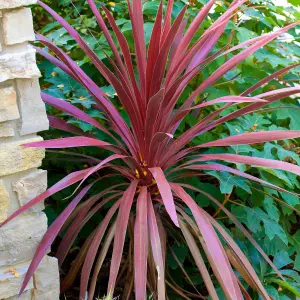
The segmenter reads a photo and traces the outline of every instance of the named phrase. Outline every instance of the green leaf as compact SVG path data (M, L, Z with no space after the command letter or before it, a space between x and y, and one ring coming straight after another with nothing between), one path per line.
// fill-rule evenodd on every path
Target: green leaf
M172 249L180 263L183 264L186 257L188 253L188 247L187 249L186 245L182 245L174 244L172 247ZM172 269L176 269L178 268L178 264L172 254L168 250L168 264Z
M273 262L278 269L280 269L293 262L290 258L287 252L285 251L279 251L275 256Z
M280 192L280 193L282 197L285 201L285 202L294 207L295 206L300 203L300 200L298 196L289 194L282 192Z
M159 2L157 1L150 1L146 2L143 6L143 13L149 15L155 16L157 12L159 4Z
M235 208L235 213L238 212L240 221L242 221L251 231L255 233L260 232L263 228L267 236L271 241L276 236L282 240L284 244L288 245L288 238L285 232L279 223L275 221L259 207L251 208L250 207L238 208L240 209Z
M237 27L238 34L237 32L237 37L240 43L241 43L248 40L253 38L257 36L257 34L255 32L251 31L244 27L239 27L238 29Z
M92 108L90 107L96 103L94 99L90 97L91 98L81 97L79 98L74 98L71 100L72 104L79 104L83 106L85 108Z
M276 55L264 49L260 49L255 53L255 57L257 58L259 62L267 62L274 68L278 67L279 65L286 66L293 62L292 61L291 59L280 57L277 53Z
M234 186L237 186L244 190L250 194L251 194L251 190L248 184L248 180L241 177L235 176L225 171L219 171L221 172L213 171L208 171L205 173L207 173L215 177L219 180L220 184L220 189L221 193L226 194L227 194L231 193Z
M279 110L281 111L277 113L278 120L279 119L285 119L289 118L290 120L290 124L289 126L291 130L300 130L300 120L299 116L300 112L299 107L295 107L295 109L291 108L283 108Z
M263 187L260 186L256 189L251 189L252 191L252 193L250 197L251 201L252 202L254 206L259 206L264 202L265 196L263 192Z
M263 206L266 212L267 212L271 219L278 222L279 218L279 212L275 204L274 205L274 201L271 197L267 196L266 196L265 200L264 198Z
M298 271L300 271L300 248L298 252L297 252L294 264L294 268Z
M296 256L294 264L294 269L300 271L300 230L296 230L298 231L293 235L293 239L295 244L296 250Z
M271 285L265 285L264 287L269 295L275 299L278 299L279 295L279 294L276 288Z
M148 44L150 40L151 35L154 24L155 23L153 23L148 22L144 24L145 38L146 44Z
M209 183L201 183L196 187L198 188L209 194L218 200L218 201L223 202L224 199L224 195L220 192L220 189L216 187L216 186ZM207 196L200 193L199 193L195 199L198 204L202 207L206 207L210 205L208 204L212 204L212 203L211 199L207 197Z
M269 282L278 284L279 286L288 290L298 297L300 297L300 292L294 287L286 281L280 280L281 279L272 278L267 280L269 281Z
M67 123L73 124L71 125L76 125L85 132L91 131L93 129L93 125L87 123L83 121L76 119L71 119L67 121L69 122Z
M289 3L295 6L300 6L300 2L297 0L288 0Z

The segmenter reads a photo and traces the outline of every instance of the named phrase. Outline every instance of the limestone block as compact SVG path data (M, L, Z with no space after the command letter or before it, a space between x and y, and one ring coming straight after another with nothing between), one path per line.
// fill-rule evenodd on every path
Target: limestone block
M2 17L2 12L0 10L0 22ZM0 53L2 50L2 45L0 41ZM0 5L1 7L1 2Z
M53 257L45 256L40 265L36 271L34 275L34 284L36 289L33 291L33 295L32 300L58 300L60 291L59 275L58 268L58 263L57 259Z
M36 51L30 46L28 46L27 51L16 53L0 55L0 82L2 82L10 79L23 78L40 77L40 72L36 65L35 54Z
M0 22L2 17L2 12L0 10ZM0 53L2 50L2 45L0 41ZM1 8L1 4L0 2L0 6Z
M0 138L3 137L11 137L15 135L15 133L11 123L7 122L3 123L0 123Z
M34 4L38 1L36 0L1 0L0 3L0 9L16 8L17 7L29 5Z
M22 206L46 190L47 186L47 171L43 170L35 170L30 174L22 178L18 181L12 184L13 189L16 193L21 206ZM44 208L44 203L43 201L28 210L30 212L41 212Z
M32 300L32 291L34 290L30 290L23 292L22 295L21 294L19 298L18 294L14 296L10 297L4 300Z
M41 98L40 93L40 89L38 79L18 79L17 82L17 91L19 96L20 112L21 116L20 129L20 134L24 135L41 131L48 130L49 126L49 122L46 113L45 106Z
M16 93L13 87L11 86L9 87L5 87L0 89L0 122L17 119L20 117L17 104L17 98Z
M4 185L4 184L3 180L0 180L0 223L4 221L7 218L8 210L10 203L10 198L8 193Z
M57 289L59 292L59 278L58 265L58 261L55 257L45 256L41 262L34 275L34 280L35 288L39 290L52 290Z
M29 139L21 141L17 141L8 143L0 144L0 176L3 176L15 173L29 169L39 167L41 166L41 162L45 154L45 150L40 148L23 147L22 144L31 142L40 141L43 139L40 137L35 138Z
M30 261L26 261L28 262L22 263L17 265L7 266L0 268L0 299L6 299L17 295L19 291L30 263ZM31 279L25 289L25 291L30 290L33 288L33 279Z
M35 251L47 229L47 216L43 213L38 214L30 215L23 215L16 218L11 221L0 229L0 266L12 265L20 262L29 260L33 258Z
M30 300L59 300L59 290L57 289L54 289L45 291L38 290L34 290L32 294L32 299Z
M34 41L35 37L33 29L33 21L31 12L30 8L22 8L9 11L3 13L3 19L2 24L4 45L12 45L29 41Z

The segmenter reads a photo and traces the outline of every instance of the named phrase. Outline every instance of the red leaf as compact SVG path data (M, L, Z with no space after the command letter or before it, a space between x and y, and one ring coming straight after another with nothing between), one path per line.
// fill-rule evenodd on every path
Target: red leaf
M116 59L117 63L120 68L123 75L125 78L127 75L127 73L120 55L116 46L110 34L104 21L95 4L93 0L87 0L89 5L93 12L97 20L98 24L100 28L103 32L107 41L108 41L110 47Z
M159 6L159 7L155 21L152 32L148 49L147 65L146 80L146 95L147 101L148 101L150 90L151 83L153 74L153 70L155 66L156 61L160 51L161 41L162 18L163 10L163 3L161 2Z
M151 153L150 157L149 158L149 164L152 165L156 166L158 163L159 158L164 150L166 145L173 137L171 134L162 132L157 132L155 134L151 140L149 149L149 153Z
M107 167L111 166L107 163L116 159L123 159L127 157L122 155L116 154L114 154L108 157L103 160L90 170L82 180L73 193L75 193L80 187L87 178L91 175L99 170L105 168L103 167Z
M270 183L266 181L260 179L248 174L226 166L218 164L205 164L201 165L196 165L185 167L186 169L197 170L211 170L222 171L226 171L233 174L246 178L259 183L269 186L275 189L280 191L290 193L288 194L298 195L284 189Z
M85 241L81 247L79 252L76 257L73 261L69 270L66 276L62 282L61 285L61 293L64 293L73 286L74 281L75 281L84 261L87 252L89 248L93 238L95 234L95 229L88 237Z
M210 296L213 300L217 300L219 299L211 278L211 277L206 267L205 263L199 250L196 242L193 236L189 230L188 229L187 225L180 219L179 218L180 227L181 229L189 249L193 257L197 267L202 277ZM178 210L180 211L179 207ZM176 262L179 263L181 262Z
M90 276L91 271L97 252L102 239L109 224L114 214L118 208L120 204L121 200L119 200L112 206L106 214L103 220L97 228L95 234L95 235L86 255L86 256L82 270L81 274L80 289L80 299L85 299L86 291L87 291L87 287Z
M94 215L97 212L107 203L117 197L122 197L123 191L114 194L104 199L96 205L91 209L91 208L101 197L107 193L109 189L107 189L102 192L94 196L89 199L84 203L84 207L81 208L76 218L72 224L68 229L59 245L58 249L56 253L56 258L57 256L59 266L62 265L71 247L74 242L80 231L85 225Z
M37 52L38 53L55 65L58 67L70 76L72 77L79 82L79 80L75 73L64 63L58 59L51 55L47 52L37 47L33 46L32 46ZM39 36L37 33L37 37Z
M248 164L256 166L258 166L277 169L283 170L294 173L294 174L299 175L300 175L300 167L296 165L289 163L281 161L268 159L254 157L237 155L233 154L206 154L203 156L207 159L214 160L221 160L229 162Z
M173 8L174 0L169 0L167 6L165 18L164 20L164 24L162 36L162 41L163 43L170 29L171 25L171 17Z
M215 265L215 272L221 285L223 290L229 299L243 299L242 295L235 277L230 264L223 248L211 224L195 202L184 190L181 186L177 184L171 183L171 187L174 192L180 197L191 210L210 254L212 258L208 257L211 263Z
M150 194L148 194L148 223L149 229L150 243L157 273L157 287L158 299L164 300L165 298L165 273L164 262L162 252L162 246L159 233L157 222L153 206L151 199Z
M43 141L39 142L26 143L21 146L27 147L44 148L68 148L72 147L89 146L95 146L103 148L112 145L108 143L94 138L85 137L79 136L81 137L71 137L48 140Z
M220 103L238 103L236 104L243 103L255 103L262 102L267 104L269 102L266 100L254 97L231 96L226 96L224 97L218 98L213 100L202 103L186 109L182 111L177 113L173 118L169 125L168 126L169 128L173 128L173 126L185 117L190 111L201 108ZM213 111L213 113L211 115L215 113ZM204 122L204 120L201 121Z
M151 141L152 136L153 137L157 123L157 118L159 114L160 110L161 104L164 98L164 89L161 89L158 93L153 96L152 96L147 105L146 115L145 132L145 142L148 146Z
M202 8L197 15L193 20L187 30L176 51L174 55L174 60L178 61L182 57L191 41L195 33L196 33L204 19L205 19L215 2L215 0L210 0L206 5L202 7Z
M286 130L280 131L268 131L254 132L246 133L228 137L211 142L205 143L201 145L191 148L192 151L203 147L217 147L224 146L241 145L245 144L249 145L259 143L269 142L273 141L291 139L300 137L300 131Z
M137 200L136 218L134 232L134 256L135 288L135 298L138 300L142 300L146 299L146 292L147 270L148 242L147 214L147 187L143 186L140 191L140 194Z
M155 168L149 168L149 169L153 176L156 181L158 189L159 189L163 202L168 213L174 224L178 227L179 227L174 201L170 186L168 182L163 173L162 169L158 167L153 167Z
M25 204L10 216L2 223L1 222L0 228L13 219L25 211L33 206L49 197L59 191L79 181L84 178L87 173L92 169L90 168L87 169L75 172L72 173L67 176L58 182L50 188L33 199Z
M267 293L256 273L251 264L248 260L247 258L238 246L231 237L216 220L207 213L203 211L208 218L209 218L211 222L217 229L226 241L227 243L239 258L243 265L247 271L250 277L255 283L257 288L261 293L264 297L264 298L269 300L271 299L269 295Z
M105 132L107 132L106 128L105 130L101 129L103 128L98 122L82 111L76 107L66 101L56 98L50 95L46 94L42 92L41 95L44 102L75 117L76 118L94 126L99 129Z
M108 297L113 297L114 290L118 272L120 266L125 237L126 232L131 208L135 194L138 182L138 180L133 180L125 193L121 200L117 219L113 250L112 259L110 267L109 280L107 292Z
M230 212L226 207L219 203L219 201L213 197L213 196L208 193L205 192L190 185L186 184L180 184L181 186L198 192L206 196L211 200L220 208L224 211L224 212L232 221L243 233L249 240L258 251L275 271L279 277L281 277L284 281L284 279L280 272L277 268L272 262L268 256L259 245L251 235L237 219L234 215L230 213Z
M116 77L105 65L91 49L81 37L75 29L67 23L64 19L48 6L39 0L38 3L54 17L68 32L78 43L85 53L89 56L91 60L97 68L102 74L113 86L116 90L119 96L120 100L125 101L125 104L130 106L130 100L128 99L124 88ZM105 98L101 96L103 92L101 91L99 95L99 88L95 87L90 81L85 85L95 98L104 109L106 113L114 124L119 130L119 131L130 150L133 155L138 156L136 151L135 146L132 135L128 127L123 119L117 110L112 103L111 103Z
M146 55L146 49L144 31L144 24L143 19L142 4L141 0L133 0L132 6L129 0L127 0L129 12L130 17L132 25L134 39L135 51L137 60L137 64L141 90L143 95L145 95L145 88L146 62L147 64Z
M127 69L130 76L131 82L132 82L136 97L137 100L138 98L138 104L140 108L143 108L142 104L141 95L136 82L135 75L132 63L130 51L129 46L126 39L123 34L118 27L115 21L113 16L108 9L104 6L102 6L102 7L106 14L108 21L110 24L115 34L121 49Z
M300 63L296 64L283 68L280 70L264 78L251 87L249 88L240 95L244 96L247 95L251 93L266 83L279 76L285 73L291 69L296 67L300 65Z
M84 188L55 220L48 229L41 241L35 253L31 263L26 274L19 293L19 297L22 294L28 283L33 274L46 253L49 248L53 242L60 230L63 224L77 205L82 199L86 194L92 185L88 185L88 186Z
M110 228L107 234L100 253L99 254L97 261L94 268L93 276L92 276L88 294L88 300L92 300L94 299L94 295L99 273L104 261L111 243L114 237L115 232L116 228L116 224L114 223L113 223Z
M65 131L76 135L87 136L91 137L89 134L84 132L79 128L73 125L68 123L62 119L56 117L50 116L48 116L49 124L50 127Z
M182 22L186 10L185 6L178 15L173 24L164 42L161 47L159 54L155 63L155 65L151 82L150 92L149 96L151 97L157 93L161 88L162 81L164 76L166 63L168 58L168 55L170 51L172 44L176 36Z
M198 95L202 92L213 83L227 72L233 68L239 63L252 54L257 50L277 37L284 32L296 26L298 24L294 23L283 28L276 32L262 38L258 41L230 59L221 66L216 71L200 84L200 85L192 94L189 98L183 105L182 107L186 108L192 104L196 97Z

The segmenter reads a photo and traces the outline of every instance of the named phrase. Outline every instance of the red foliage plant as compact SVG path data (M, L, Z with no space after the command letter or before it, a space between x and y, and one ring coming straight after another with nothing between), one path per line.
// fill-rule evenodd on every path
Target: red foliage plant
M134 290L136 300L146 300L147 289L155 299L166 299L166 251L167 229L175 232L184 240L190 251L211 299L219 299L214 284L205 262L207 260L227 299L251 299L232 268L235 268L249 285L265 299L271 299L246 257L231 237L210 214L198 205L186 191L191 190L207 197L221 209L246 236L277 273L281 276L271 260L238 220L210 194L193 186L180 183L180 178L198 175L205 170L225 171L277 190L284 189L226 165L231 162L284 170L300 175L300 167L286 162L231 154L199 154L199 150L207 148L260 143L299 137L300 131L274 131L245 133L190 147L189 143L196 137L223 123L252 112L272 102L300 92L299 86L274 90L251 97L252 92L295 66L286 67L261 80L238 96L228 96L194 105L195 98L255 51L298 24L291 24L274 32L251 39L231 48L211 53L214 46L232 17L247 0L233 1L226 12L211 25L196 42L191 40L214 4L215 0L211 0L201 9L186 30L185 6L172 23L171 16L174 0L169 0L165 12L160 2L148 48L145 42L142 0L127 1L132 26L135 54L133 59L127 42L108 8L101 7L106 16L105 21L92 0L87 0L113 53L113 57L106 57L112 67L108 68L97 56L72 26L48 6L39 1L40 5L58 21L76 41L87 56L114 89L130 120L130 125L126 124L119 112L107 96L68 55L43 36L38 35L39 41L48 47L55 56L37 47L37 51L85 87L98 103L94 106L106 115L109 126L105 127L88 115L68 102L42 93L44 102L78 119L94 126L112 139L112 143L103 141L58 118L49 117L51 126L74 134L76 136L31 143L23 146L46 148L62 148L92 146L108 150L111 154L103 160L94 158L95 164L86 169L71 173L11 215L2 226L32 206L59 191L74 184L79 183L75 191L82 187L88 177L92 179L96 172L104 168L113 170L107 176L121 175L120 184L111 186L80 203L98 178L81 190L49 228L37 249L21 288L21 293L55 238L62 229L66 230L57 254L59 265L63 262L71 246L84 224L109 201L111 206L103 219L87 239L63 284L64 291L71 286L77 274L81 269L80 299L93 299L98 275L111 244L113 245L107 292L108 300L113 297L120 267L127 229L129 234L133 268L127 270L132 274L124 291L126 299ZM210 63L220 56L240 50L200 83L181 106L177 101L190 81ZM226 104L200 120L176 139L172 137L185 116L194 110L220 103ZM241 103L242 107L224 116L219 116L225 109ZM186 298L183 291L169 283L170 287ZM192 217L186 213L185 208L191 209ZM118 43L114 42L109 25ZM217 235L222 236L222 243Z

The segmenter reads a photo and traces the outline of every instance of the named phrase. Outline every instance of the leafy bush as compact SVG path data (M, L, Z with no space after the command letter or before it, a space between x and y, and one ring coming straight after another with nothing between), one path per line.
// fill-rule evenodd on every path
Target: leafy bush
M129 237L129 277L124 294L131 294L134 277L136 299L146 299L146 282L151 293L160 299L165 298L165 273L167 240L180 239L189 248L209 294L214 299L218 298L215 286L218 281L227 299L252 298L237 276L266 299L271 299L260 280L251 264L227 231L205 209L205 202L214 202L246 236L281 279L271 274L266 274L265 282L284 284L282 272L278 270L287 264L283 263L275 265L232 213L224 207L225 201L229 201L229 194L222 205L214 195L213 186L191 181L185 182L185 177L212 176L219 178L221 191L230 194L233 186L238 186L239 193L264 192L256 183L278 191L290 199L297 196L282 187L244 172L242 164L257 166L261 172L270 172L274 176L284 176L277 169L293 173L292 178L296 181L300 168L292 163L259 157L260 151L249 146L240 150L237 146L258 144L283 139L300 137L300 132L295 130L280 130L256 131L237 134L232 132L240 127L230 121L242 116L244 122L252 123L251 117L264 106L299 92L299 87L280 88L250 96L260 87L298 65L286 67L262 79L236 96L214 97L214 93L210 93L210 98L199 99L198 95L211 88L215 82L260 48L296 25L291 24L277 31L241 41L239 45L209 54L243 2L234 1L226 12L219 17L198 39L194 39L200 26L215 1L208 2L186 29L185 6L171 24L171 14L173 1L169 1L164 18L162 3L159 7L147 50L141 2L136 0L129 8L133 32L133 36L128 38L134 42L135 54L134 59L124 35L117 26L109 10L102 7L120 48L120 52L95 4L88 1L105 36L115 60L102 48L102 62L89 46L65 20L44 4L40 3L65 29L78 43L86 55L114 89L124 110L120 115L115 103L108 98L109 92L101 90L71 58L45 37L38 35L39 39L55 54L57 58L42 50L37 50L85 88L92 97L88 108L100 122L71 104L46 94L42 94L43 100L50 105L78 119L80 123L71 124L55 117L49 117L51 126L79 136L34 143L24 146L54 148L93 146L106 150L91 156L82 155L92 166L81 171L73 172L16 212L6 222L36 203L73 184L80 182L73 195L86 180L90 181L52 224L39 247L23 284L24 289L33 272L58 233L62 230L67 229L57 253L60 264L64 261L67 253L80 230L88 220L104 206L109 206L108 212L98 224L81 249L78 258L64 284L64 290L71 285L78 270L82 267L80 297L84 299L93 265L94 270L89 289L89 299L93 298L98 275L110 245L114 241L107 294L111 297L114 292L128 226ZM238 205L234 212L253 232L261 232L261 221L267 229L265 233L272 240L276 234L284 240L284 233L272 218L258 207L240 210ZM89 198L83 204L79 203L89 190L96 187L100 180L114 176L118 182ZM232 135L207 141L200 139L208 132L225 123ZM196 121L191 116L194 112L224 103L216 110ZM189 82L203 73L201 83L186 97ZM253 156L240 155L217 150L224 147L230 147L237 152ZM207 74L210 64L217 61L221 62L211 75ZM96 131L84 133L85 123L95 127ZM180 261L176 255L177 249L172 247L173 258L180 267ZM272 158L274 148L282 146L267 143ZM182 292L167 281L168 285L182 296ZM207 270L206 260L211 264L213 275ZM187 118L190 126L187 130L182 125ZM290 291L297 295L297 290L287 283ZM98 249L104 236L104 241L96 261ZM243 49L239 54L232 55L232 51ZM237 168L229 167L231 163L237 164ZM242 40L245 36L245 31L241 30ZM281 152L279 159L287 158ZM199 145L190 144L197 139ZM280 261L284 255L274 257ZM232 266L238 271L239 275L233 272ZM113 215L119 210L115 221ZM216 159L227 164L216 163ZM109 163L117 159L119 163ZM291 205L284 205L295 210Z

